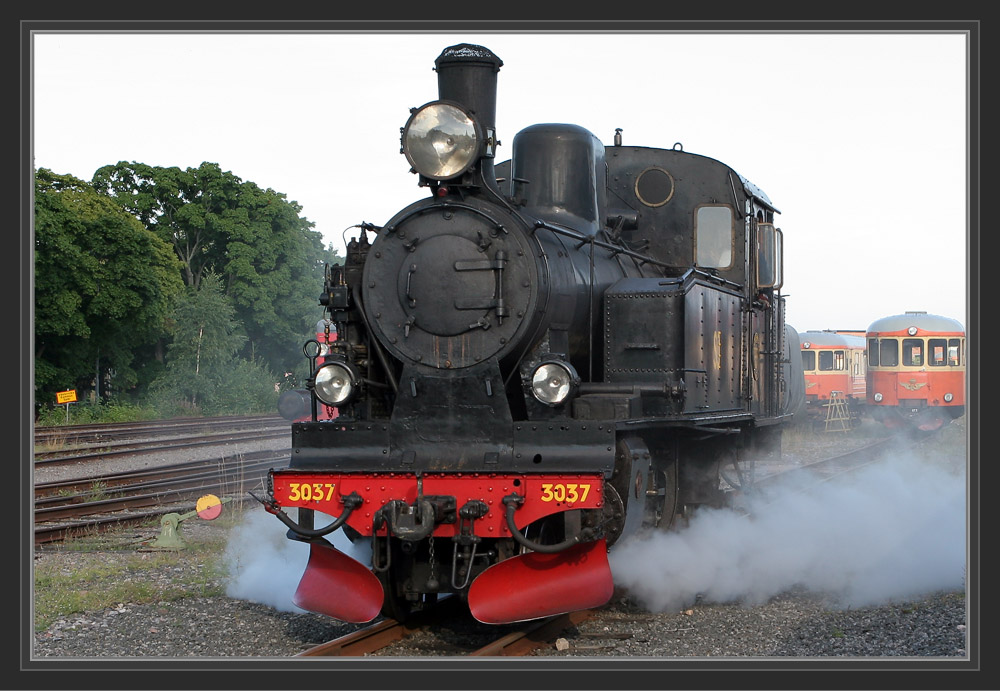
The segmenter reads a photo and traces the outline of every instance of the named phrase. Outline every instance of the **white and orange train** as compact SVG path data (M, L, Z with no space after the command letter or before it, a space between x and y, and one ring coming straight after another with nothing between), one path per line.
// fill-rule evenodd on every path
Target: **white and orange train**
M867 407L872 417L889 427L914 427L930 432L964 414L966 397L966 336L962 324L953 319L921 312L908 312L876 320L867 328Z
M808 411L815 419L829 416L831 395L845 398L853 421L864 414L890 428L909 428L931 431L964 414L966 381L966 337L962 324L954 319L918 311L912 311L875 320L865 331L807 331L799 334L803 363Z
M864 336L854 332L828 331L808 331L799 334L800 345L805 383L806 405L809 416L820 419L828 414L831 399L839 398L847 404L852 420L860 416L866 399L866 348Z

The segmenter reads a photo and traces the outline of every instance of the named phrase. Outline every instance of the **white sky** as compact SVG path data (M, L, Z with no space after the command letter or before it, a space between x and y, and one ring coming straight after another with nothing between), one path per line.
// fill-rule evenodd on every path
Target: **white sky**
M539 121L581 124L610 145L616 128L622 128L625 145L669 147L680 141L685 150L719 159L762 188L781 212L777 224L784 230L787 322L797 329L863 329L879 317L918 309L967 322L967 37L961 33L675 33L560 34L536 33L35 33L33 39L33 150L35 166L89 180L100 166L125 161L188 169L209 160L244 180L286 194L334 247L342 247L342 231L364 220L381 226L399 209L425 194L399 151L399 131L411 109L438 97L434 60L445 47L464 42L487 46L505 62L498 76L498 161L509 159L514 134Z

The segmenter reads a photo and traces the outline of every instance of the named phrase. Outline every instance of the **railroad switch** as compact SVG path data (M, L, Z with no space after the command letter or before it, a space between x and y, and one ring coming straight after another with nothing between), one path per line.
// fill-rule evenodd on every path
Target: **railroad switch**
M165 514L161 519L161 534L149 544L144 546L140 551L177 551L187 547L181 532L181 524L184 520L197 516L205 520L212 520L220 515L223 504L231 501L230 496L220 499L214 495L209 494L199 498L195 510L183 514L175 513Z

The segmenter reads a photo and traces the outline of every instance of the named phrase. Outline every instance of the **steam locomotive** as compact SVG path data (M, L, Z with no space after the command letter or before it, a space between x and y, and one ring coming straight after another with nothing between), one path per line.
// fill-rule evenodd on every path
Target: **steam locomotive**
M401 132L401 152L426 193L380 226L362 222L342 265L327 267L320 302L338 334L323 356L312 339L304 348L313 368L305 390L316 402L337 408L337 418L293 421L290 466L273 470L255 497L288 528L287 536L310 544L310 558L293 600L304 609L360 624L381 614L400 620L446 597L459 597L477 620L491 625L520 621L603 605L613 594L608 549L641 530L667 530L702 506L722 506L729 490L746 491L758 460L780 452L781 427L804 398L798 334L784 323L781 232L774 224L777 209L760 189L720 161L674 148L626 146L618 129L611 147L577 124L536 124L516 133L510 159L497 163L496 89L501 60L483 45L448 46L435 61L439 98L412 110ZM326 538L339 529L371 558L358 560Z

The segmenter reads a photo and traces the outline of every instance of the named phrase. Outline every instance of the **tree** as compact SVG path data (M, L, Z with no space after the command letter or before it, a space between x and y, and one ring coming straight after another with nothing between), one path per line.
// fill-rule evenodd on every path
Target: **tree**
M135 365L136 353L156 342L164 333L173 297L183 288L178 262L169 247L113 201L97 193L88 182L40 168L35 175L35 239L34 276L35 388L40 401L62 388L89 389L99 370L115 372L115 387L126 389L139 383Z
M274 386L276 379L267 367L240 358L236 355L246 340L231 301L223 294L221 277L210 271L203 275L199 288L188 286L177 302L172 317L172 341L168 347L166 369L153 385L157 400L167 414L175 412L174 408L200 411L206 414L216 414L232 412L273 412L276 408Z
M243 354L249 359L264 358L275 369L289 368L300 356L299 343L313 323L325 255L320 233L312 230L313 224L299 215L301 207L281 193L246 182L214 163L205 162L195 169L164 168L135 163L120 162L97 170L92 181L97 189L110 196L166 242L170 243L182 264L185 284L197 289L208 271L220 275L224 292L233 302L248 337Z

